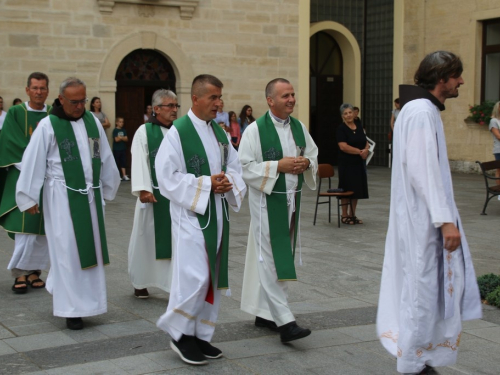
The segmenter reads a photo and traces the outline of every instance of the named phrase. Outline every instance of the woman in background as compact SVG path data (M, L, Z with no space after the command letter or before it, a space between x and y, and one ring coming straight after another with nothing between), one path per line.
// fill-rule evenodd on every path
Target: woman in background
M364 131L362 125L354 122L354 116L353 107L349 104L341 104L340 111L343 122L337 129L337 140L339 147L338 169L339 179L339 183L338 187L346 191L353 191L354 193L351 197L351 206L349 207L349 199L342 199L342 223L350 225L359 224L363 224L362 220L357 218L355 213L357 205L358 199L368 199L368 193L366 167L366 159L368 155L369 145Z
M90 104L90 111L98 118L102 125L104 129L106 129L110 127L110 123L107 117L104 112L101 111L102 106L101 101L99 97L93 97Z
M248 125L255 121L255 118L252 116L253 112L252 107L248 105L244 105L239 115L238 122L240 126L241 133L242 135L244 131Z
M493 140L493 154L496 161L500 160L500 116L499 109L500 102L497 102L494 106L492 111L491 118L489 125L489 129L492 134ZM500 178L500 169L497 169L495 175L496 178ZM500 180L496 180L496 184L500 186Z

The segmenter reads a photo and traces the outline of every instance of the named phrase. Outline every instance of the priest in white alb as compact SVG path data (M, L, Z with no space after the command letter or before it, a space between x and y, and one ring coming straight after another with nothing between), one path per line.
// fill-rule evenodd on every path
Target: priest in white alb
M22 159L23 167L17 183L16 201L20 210L33 214L38 212L40 193L43 185L43 211L51 265L46 288L53 296L53 312L55 316L65 317L68 329L83 329L82 318L107 313L107 301L104 265L109 263L104 222L104 199L113 200L119 186L120 178L104 129L94 115L84 109L87 100L85 83L71 76L62 82L59 92L60 106L54 106L51 115L41 120L33 134Z
M301 193L305 183L311 189L315 189L318 149L306 128L301 122L291 116L296 102L294 88L287 79L277 78L267 84L265 92L269 111L247 127L240 143L239 156L243 170L243 177L249 188L249 201L251 217L245 266L241 304L242 310L256 316L255 325L280 332L281 342L288 342L308 336L311 331L297 325L288 303L287 282L297 280L295 268L295 251L299 240Z
M144 299L149 297L148 287L156 287L168 292L170 291L172 272L171 258L172 254L171 225L169 200L160 194L154 163L160 145L177 116L178 107L177 96L171 90L159 89L153 94L152 101L154 111L146 123L140 126L135 133L131 146L132 162L131 184L132 194L138 197L135 210L133 227L128 252L128 271L134 290L135 297Z
M212 75L199 75L193 81L191 92L192 106L187 115L176 120L164 139L157 155L155 165L160 191L170 202L173 244L173 276L167 312L157 321L157 326L172 336L171 347L184 362L194 365L206 364L206 358L221 358L222 352L210 344L216 325L220 300L221 289L228 289L229 210L239 211L246 191L238 155L230 143L224 130L214 121L222 94L222 82Z
M386 241L377 319L377 333L382 344L397 360L397 371L404 374L437 374L435 367L455 364L461 339L462 321L481 318L482 312L478 287L469 248L454 197L444 129L440 114L445 108L446 99L458 97L458 88L465 83L461 76L463 69L461 60L451 52L439 51L426 55L414 76L415 86L401 84L399 95L402 108L394 126L392 175L389 226Z

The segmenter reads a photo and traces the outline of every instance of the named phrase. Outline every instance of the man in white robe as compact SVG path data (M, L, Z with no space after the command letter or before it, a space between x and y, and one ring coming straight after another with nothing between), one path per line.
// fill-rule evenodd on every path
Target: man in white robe
M157 256L155 235L156 231L153 206L158 203L153 191L159 187L154 185L151 170L155 166L150 164L150 147L148 143L148 137L146 123L139 127L134 136L131 147L132 159L132 171L131 178L132 194L138 197L135 210L134 221L128 252L128 271L134 290L135 298L148 298L149 294L147 287L156 287L168 292L170 291L172 272L170 259ZM178 107L177 96L170 90L160 89L153 94L152 103L154 110L153 115L149 117L148 123L160 130L163 137L167 134L173 122L177 117ZM170 211L164 213L165 217L170 217Z
M450 52L438 51L425 56L415 75L416 86L400 85L400 99L402 108L394 127L394 157L393 161L389 225L386 242L377 319L377 332L382 344L397 360L397 371L407 374L435 374L434 366L447 366L455 363L461 335L461 321L481 318L482 314L479 293L470 253L454 198L443 125L440 115L446 99L457 97L459 86L464 83L461 76L463 68L460 59Z
M83 325L82 317L93 316L107 312L107 303L104 264L107 258L106 243L102 243L104 225L103 220L102 199L113 200L119 186L120 178L106 135L99 121L89 112L84 111L87 100L85 83L76 78L67 78L60 86L59 99L62 106L54 107L52 114L42 120L34 133L23 157L23 167L17 184L16 201L21 211L26 211L31 214L38 212L40 192L43 185L43 201L44 215L51 265L46 288L53 296L53 311L55 316L65 317L69 329L81 329ZM91 255L96 261L83 269L81 247L75 233L74 221L88 212L89 222L81 223L81 228L86 227L94 241L88 240L92 249ZM81 171L78 175L84 186L71 186L61 160L61 152L65 152L64 162L74 161L79 163ZM67 138L62 140L55 137L55 123L64 124L58 129L66 129L73 134L74 141ZM70 207L73 201L67 200L70 193L76 195L78 199L83 196L83 208L74 213ZM101 165L101 175L93 174L95 165ZM92 126L92 137L86 127L89 122Z
M0 138L0 179L5 178L5 185L0 190L0 223L15 241L14 251L8 267L15 280L12 290L18 295L27 292L29 284L32 288L44 288L45 284L40 277L43 269L49 269L49 260L48 243L45 235L42 215L23 215L17 206L15 200L15 187L22 165L21 161L32 134L40 120L50 114L51 106L45 104L49 91L49 79L47 75L41 72L34 72L29 75L25 91L30 100L17 106L12 106L8 111Z
M241 309L256 316L255 325L280 332L281 342L287 342L308 336L312 331L298 326L288 305L287 296L287 280L296 280L293 254L295 239L299 230L298 225L300 194L299 178L303 178L308 187L314 190L317 167L317 159L318 149L304 125L290 116L296 101L293 87L289 81L280 78L270 81L266 88L266 98L270 109L268 113L248 126L240 142L239 155L243 170L243 177L249 188L249 202L251 216L241 303ZM274 210L268 210L269 204L268 196L281 195L285 199L278 209L284 216L284 225L281 231L271 228L272 222L280 219L271 217ZM280 276L276 265L282 261L276 257L285 250L290 268L289 276ZM279 137L264 148L261 144L262 140L270 139L276 132ZM283 250L276 247L284 240L292 245ZM298 136L303 132L304 146L300 146ZM281 176L284 181L282 189L277 183ZM265 128L266 120L270 128ZM263 157L268 154L275 157ZM295 124L297 131L293 132Z
M227 288L228 205L235 211L239 211L247 188L241 176L241 166L236 152L227 139L223 130L213 121L222 95L222 82L212 75L200 75L194 79L191 90L192 106L187 115L175 121L162 143L155 162L160 192L170 200L173 246L173 276L167 312L157 321L157 326L172 336L171 348L187 363L197 365L206 364L206 358L221 358L222 352L210 344L216 325L220 300L220 288ZM201 220L208 217L207 223Z

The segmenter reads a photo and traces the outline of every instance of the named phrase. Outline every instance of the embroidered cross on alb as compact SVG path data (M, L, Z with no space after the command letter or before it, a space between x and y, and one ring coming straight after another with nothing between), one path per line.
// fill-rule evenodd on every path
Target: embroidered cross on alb
M66 153L67 155L68 156L63 159L64 162L75 161L73 160L78 160L78 157L72 155L72 149L75 145L75 142L71 141L68 139L64 139L63 141L59 143L59 145Z

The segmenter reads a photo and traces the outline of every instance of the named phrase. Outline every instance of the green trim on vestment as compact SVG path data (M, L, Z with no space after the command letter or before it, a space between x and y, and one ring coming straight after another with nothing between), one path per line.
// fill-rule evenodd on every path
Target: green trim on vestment
M174 125L178 131L181 142L187 173L193 174L197 177L204 176L211 176L210 168L208 158L201 139L198 134L188 115L186 115L175 121ZM209 221L208 227L203 230L206 249L208 254L210 271L212 282L212 287L216 286L216 282L217 240L217 216L214 192L210 192L210 202L204 215L197 214L200 227L204 229ZM229 236L229 226L227 206L224 209L224 201L222 201L222 208L223 226L220 253L219 275L217 285L218 289L228 289L228 258ZM211 125L220 147L222 164L221 171L226 172L229 148L229 142L226 133L219 125L212 121Z
M83 191L87 190L83 166L78 146L73 128L70 122L50 114L50 119L58 146L66 185L70 211L82 269L86 269L97 266L97 261L90 205L87 195L71 189ZM101 150L98 127L92 114L86 111L83 117L88 138L89 144L83 144L82 147L89 147L92 159L93 181L93 186L88 193L93 194L97 213L103 261L104 264L109 264L109 258L105 232L101 190L100 186L101 159L100 154Z
M15 200L16 185L20 172L14 165L21 162L25 150L29 142L32 133L40 121L48 115L52 107L47 105L46 112L28 111L25 104L23 103L12 107L8 110L0 137L0 223L13 239L13 233L22 233L40 235L45 235L44 229L42 209L42 194L40 194L39 214L31 215L20 211Z
M153 194L157 202L152 204L153 206L154 221L155 239L156 257L157 260L166 259L171 259L172 255L172 243L171 226L170 205L170 201L161 194L158 188L158 184L155 167L155 159L159 148L164 137L161 128L161 126L150 123L146 123L145 126L146 130L149 154L151 176L153 188Z
M294 259L299 220L302 184L304 179L303 174L298 175L298 185L296 189L295 200L295 214L293 250L291 244L289 218L288 217L287 192L285 173L280 173L275 185L272 193L266 196L271 247L279 281L295 280L297 279L295 270ZM277 161L283 158L283 152L278 133L268 111L265 115L256 120L259 132L263 161ZM297 147L302 150L305 150L306 145L304 133L300 122L294 118L290 117L290 127Z

